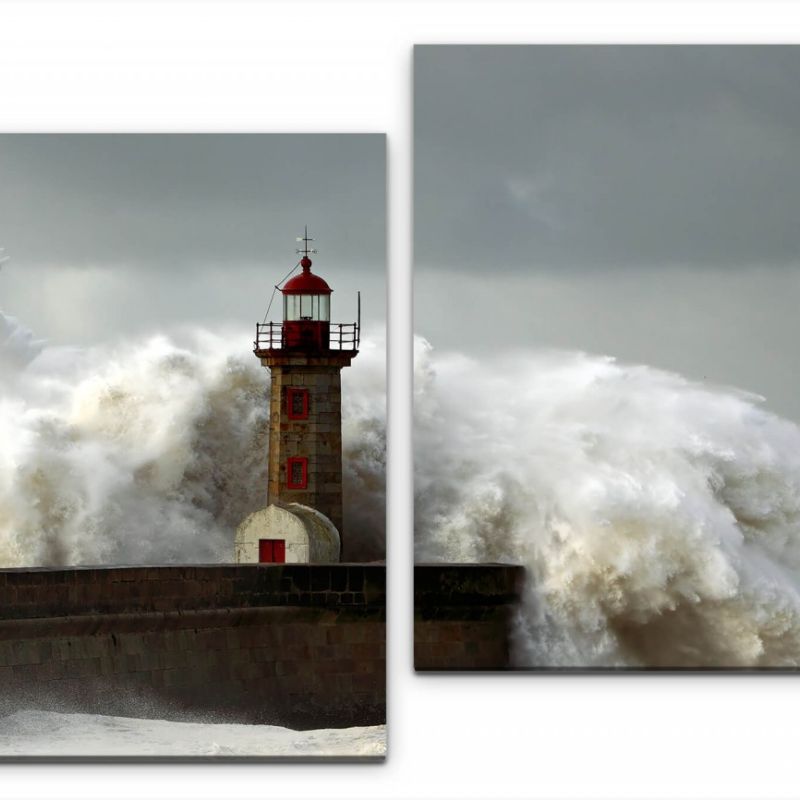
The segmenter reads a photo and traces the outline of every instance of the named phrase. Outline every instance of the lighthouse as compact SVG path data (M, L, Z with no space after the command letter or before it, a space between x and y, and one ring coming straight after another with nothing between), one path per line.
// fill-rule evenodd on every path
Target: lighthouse
M253 353L270 372L269 434L267 506L248 517L237 529L235 545L237 562L280 562L294 563L339 561L343 531L342 484L341 373L358 353L360 338L360 294L356 323L330 323L332 289L323 278L311 271L313 250L307 228L296 253L302 256L297 265L303 270L280 287L283 303L283 318L281 323L266 322L257 324Z

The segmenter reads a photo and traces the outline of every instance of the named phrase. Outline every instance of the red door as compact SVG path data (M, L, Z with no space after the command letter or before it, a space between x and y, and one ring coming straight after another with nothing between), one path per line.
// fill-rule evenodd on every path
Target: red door
M273 561L276 563L285 563L285 540L276 539L273 543Z
M279 539L259 539L259 563L285 563L285 540Z

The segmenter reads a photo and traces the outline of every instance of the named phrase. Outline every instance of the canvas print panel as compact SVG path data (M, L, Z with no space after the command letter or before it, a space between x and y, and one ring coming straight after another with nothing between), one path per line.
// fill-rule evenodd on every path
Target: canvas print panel
M794 47L422 46L415 49L415 431L416 663L418 669L795 669L800 659L800 410L797 362L800 234L795 219L800 172L800 50Z
M376 135L6 135L0 137L0 243L3 247L0 328L0 756L155 757L382 757L385 752L385 311L385 137Z

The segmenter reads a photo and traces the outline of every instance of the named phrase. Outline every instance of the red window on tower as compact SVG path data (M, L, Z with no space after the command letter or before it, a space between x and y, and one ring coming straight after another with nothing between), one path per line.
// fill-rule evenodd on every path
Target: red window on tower
M259 563L285 563L285 540L281 539L259 539Z
M308 389L302 388L288 387L287 392L287 415L289 419L297 420L308 419L309 405L309 394Z
M303 489L307 488L307 467L308 459L304 457L292 457L287 459L287 489Z

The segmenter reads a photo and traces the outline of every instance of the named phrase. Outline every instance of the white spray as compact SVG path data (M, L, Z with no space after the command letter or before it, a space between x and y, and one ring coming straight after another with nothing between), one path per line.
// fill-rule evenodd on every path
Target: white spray
M415 417L416 549L419 560L506 561L524 564L530 577L515 636L515 658L519 666L663 666L667 667L794 666L800 663L800 428L759 408L760 398L734 390L703 385L649 367L618 365L613 359L563 352L521 353L481 363L457 354L436 355L423 339L416 347Z
M266 503L267 401L269 375L248 350L248 333L224 335L195 330L184 347L164 335L93 349L48 348L10 317L0 314L0 566L31 566L232 561L234 529L248 513ZM365 336L360 355L343 379L343 410L346 558L382 558L384 544L385 404L383 348L380 342Z

